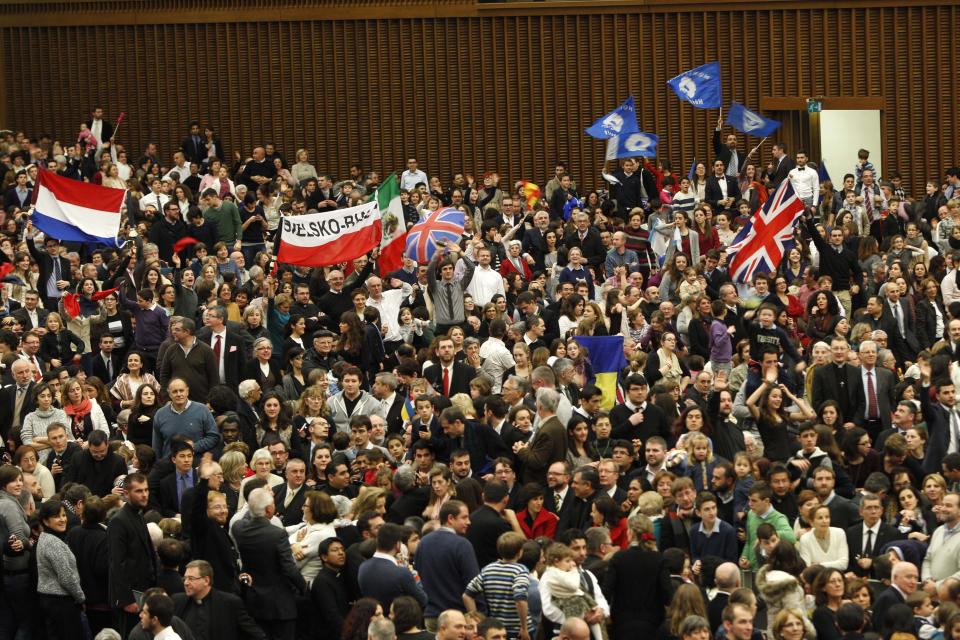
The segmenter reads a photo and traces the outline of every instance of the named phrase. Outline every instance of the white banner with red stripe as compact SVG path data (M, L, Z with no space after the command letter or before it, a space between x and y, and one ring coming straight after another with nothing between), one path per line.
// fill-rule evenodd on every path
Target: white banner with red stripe
M302 266L330 266L353 260L367 253L380 244L382 232L382 224L378 203L375 199L369 203L345 209L297 216L285 216L281 218L281 240L277 255L278 262Z

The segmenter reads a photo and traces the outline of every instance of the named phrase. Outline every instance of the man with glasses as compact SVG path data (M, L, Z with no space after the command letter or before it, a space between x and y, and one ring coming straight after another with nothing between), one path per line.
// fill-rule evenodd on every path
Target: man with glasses
M174 595L174 613L184 621L193 633L195 640L212 640L216 638L232 638L263 639L267 637L246 610L242 600L236 594L213 587L215 573L211 564L203 560L195 560L187 564L183 579L184 585L184 593Z
M11 320L15 320L25 331L36 330L46 332L46 319L49 311L40 306L40 295L38 291L31 289L24 294L24 306L12 312L11 316L4 319L4 327L10 330L14 330L12 326L8 328L7 324Z
M180 206L176 200L171 199L163 205L163 216L151 226L149 234L150 241L157 245L159 257L166 262L171 262L174 253L173 246L180 239L187 235L187 228L181 216Z

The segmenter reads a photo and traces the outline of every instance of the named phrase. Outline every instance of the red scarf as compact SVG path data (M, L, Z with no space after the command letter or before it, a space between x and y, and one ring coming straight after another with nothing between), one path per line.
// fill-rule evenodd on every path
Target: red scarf
M84 418L91 412L93 404L89 398L84 398L80 404L78 405L72 403L65 405L64 410L66 414L72 418L72 432L75 439L82 439L84 434Z

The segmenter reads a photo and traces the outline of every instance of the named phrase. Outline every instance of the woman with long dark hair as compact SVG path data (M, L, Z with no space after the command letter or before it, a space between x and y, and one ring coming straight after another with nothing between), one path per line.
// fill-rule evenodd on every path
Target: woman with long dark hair
M757 424L764 446L765 456L772 461L786 462L792 454L790 437L788 432L789 423L812 419L815 415L804 400L798 397L784 385L776 383L776 371L770 370L764 380L747 400L747 406ZM785 409L788 399L800 410L788 414Z
M368 626L373 619L383 617L383 610L379 602L372 598L361 598L354 602L343 623L341 635L341 640L368 640Z
M844 600L846 588L842 571L836 568L827 568L819 574L812 584L812 591L817 605L812 614L811 618L817 633L817 640L840 640L842 635L837 626L836 614ZM820 508L829 511L828 506Z
M338 355L351 364L356 366L364 372L365 380L364 386L368 388L376 374L380 369L380 362L372 352L362 319L355 312L346 312L341 315L339 326L340 336Z
M159 407L158 395L155 389L149 385L141 385L137 390L132 408L130 412L127 430L127 438L136 445L144 444L150 446L153 438L153 419Z

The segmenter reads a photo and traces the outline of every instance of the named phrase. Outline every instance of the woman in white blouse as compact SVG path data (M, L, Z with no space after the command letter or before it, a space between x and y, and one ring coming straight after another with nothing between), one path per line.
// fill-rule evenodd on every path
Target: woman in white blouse
M798 550L801 556L808 566L815 563L825 567L846 571L848 564L848 547L844 530L830 526L830 511L828 506L822 505L813 509L812 516L813 529L801 536L798 542Z
M319 491L308 491L303 506L303 522L287 527L292 553L303 578L309 585L323 566L318 550L322 540L337 536L333 523L338 515L337 509L332 500L326 493Z

